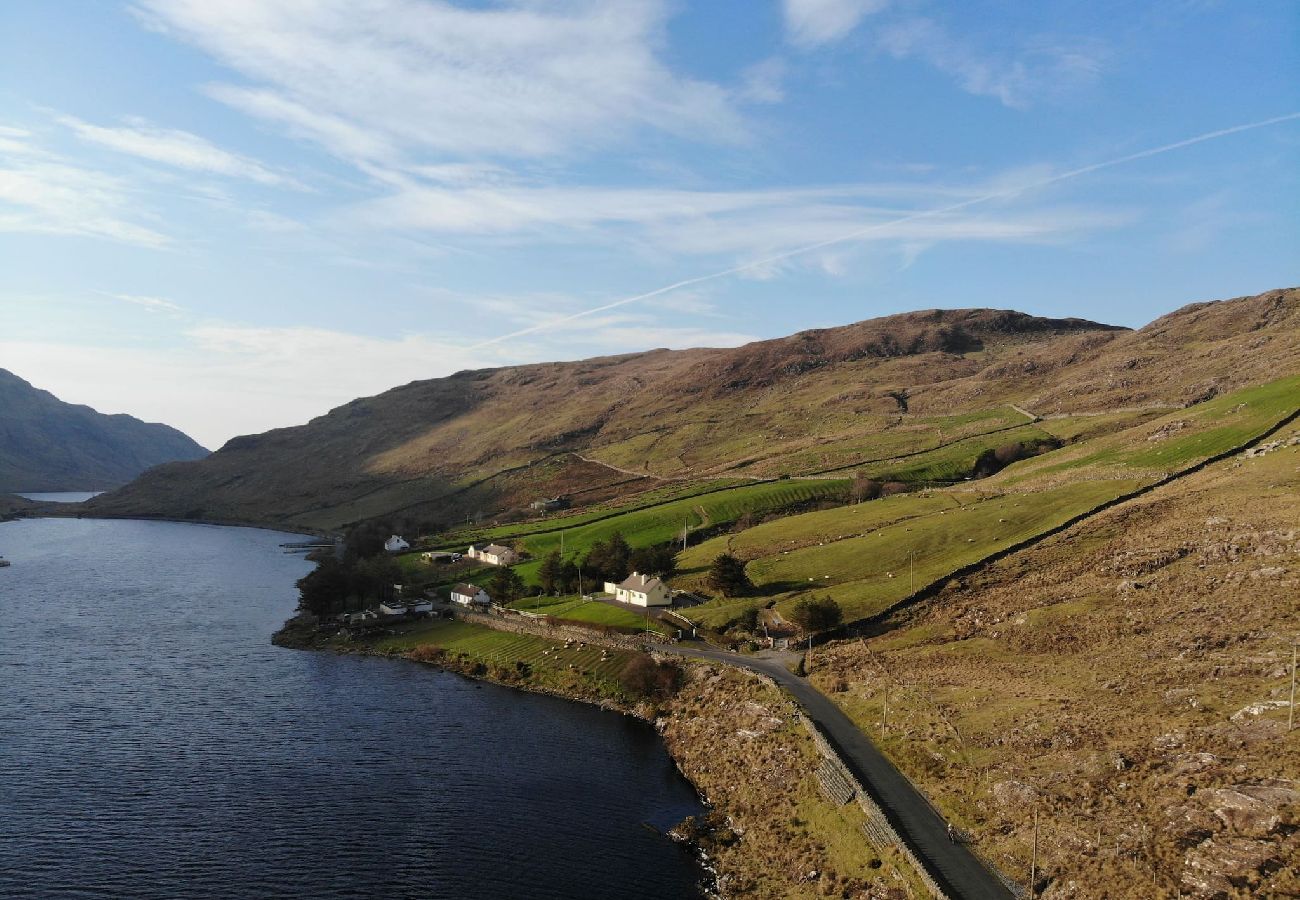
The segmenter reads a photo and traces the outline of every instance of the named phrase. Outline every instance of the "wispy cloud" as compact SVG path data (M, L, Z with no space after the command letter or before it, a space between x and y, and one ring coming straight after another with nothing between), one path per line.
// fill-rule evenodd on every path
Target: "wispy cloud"
M121 179L100 171L71 163L25 139L28 135L20 129L6 128L0 139L0 232L17 232L94 237L151 247L160 247L170 243L170 239L152 226L141 223L142 214L132 201L130 186Z
M916 59L952 76L963 90L975 95L992 97L1011 108L1025 108L1040 100L1083 88L1095 82L1101 73L1105 52L1097 42L1081 39L1067 40L1042 36L1031 38L1014 48L994 49L981 47L970 38L960 36L933 19L917 17L885 24L878 33L879 46L896 59Z
M616 299L588 309L557 317L546 323L522 329L480 342L469 349L494 346L548 329L570 325L577 320L677 293L682 290L737 276L762 275L776 270L794 260L867 239L881 230L895 228L923 220L942 219L972 207L1010 199L1020 195L1084 177L1097 172L1160 156L1203 143L1300 119L1300 111L1220 129L1102 161L1020 182L942 207L917 210L887 221L877 222L817 241L797 246L727 268L679 280L645 292ZM917 245L913 240L906 245L910 249Z
M136 9L147 24L196 44L248 80L245 84L221 83L208 88L211 96L253 115L281 124L350 161L391 166L433 158L440 162L486 157L530 158L585 151L645 128L698 140L731 141L746 130L723 86L675 74L658 56L667 12L663 0L580 0L565 5L519 0L476 8L410 0L369 0L362 15L354 2L331 0L309 4L276 0L254 3L214 3L207 0L139 0Z
M186 170L248 180L264 185L288 186L293 184L292 180L271 170L255 160L223 149L197 135L185 131L155 127L139 119L131 119L127 125L116 127L97 126L71 116L58 116L57 121L69 128L82 140L122 153Z
M846 36L866 17L883 9L888 5L889 0L784 0L784 16L788 36L792 43L804 47L813 47L833 42Z
M185 311L184 307L168 299L153 296L115 293L97 291L101 295L119 301L140 307L154 313L163 313L178 314Z
M762 190L699 191L665 188L600 188L501 184L490 186L413 186L354 208L345 219L370 228L425 231L451 237L505 238L550 244L603 242L685 257L728 255L751 257L877 224L868 239L877 242L918 242L968 241L1041 242L1126 221L1126 212L1065 207L964 213L914 220L899 220L914 208L947 204L990 192L988 183L954 186L908 182Z

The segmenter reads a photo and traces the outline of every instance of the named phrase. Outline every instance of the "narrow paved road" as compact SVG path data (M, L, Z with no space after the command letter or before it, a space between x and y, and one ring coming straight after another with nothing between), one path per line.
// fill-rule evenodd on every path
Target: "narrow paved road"
M884 756L867 737L833 702L804 679L792 674L776 661L745 657L722 651L658 644L657 650L743 667L767 675L788 689L837 750L858 779L868 788L902 838L924 862L931 875L952 897L973 900L1004 900L1013 896L1006 886L963 845L948 840L946 823L917 790Z

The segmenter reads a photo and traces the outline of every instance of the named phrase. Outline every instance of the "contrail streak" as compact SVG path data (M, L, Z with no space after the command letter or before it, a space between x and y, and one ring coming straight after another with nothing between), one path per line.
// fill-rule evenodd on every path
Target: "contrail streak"
M549 329L585 317L652 298L694 285L724 278L777 263L824 248L856 240L879 230L922 219L944 215L980 204L1010 197L1103 170L1235 134L1300 119L1300 111L1263 120L1222 129L1071 170L1063 173L941 207L912 213L892 220L877 223L824 240L804 245L725 269L681 280L647 292L627 297L561 317L474 344L469 349L474 350Z

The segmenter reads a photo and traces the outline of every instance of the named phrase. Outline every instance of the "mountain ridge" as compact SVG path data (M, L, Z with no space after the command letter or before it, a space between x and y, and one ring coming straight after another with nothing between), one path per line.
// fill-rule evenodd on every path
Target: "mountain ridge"
M882 434L907 451L970 415L1003 416L1007 426L1023 420L1006 405L1021 404L1033 415L1067 411L1099 413L1122 405L1178 406L1263 376L1269 368L1250 353L1267 345L1277 367L1300 366L1295 331L1300 292L1286 289L1246 298L1189 305L1136 330L1073 318L1051 319L1008 310L921 310L722 349L653 350L581 360L470 370L402 385L372 397L359 398L301 425L233 439L202 463L167 465L128 487L88 504L97 513L207 518L332 528L401 509L439 517L500 514L541 496L581 491L584 503L637 492L665 479L760 478L809 472L837 452L852 465L852 447L878 444Z
M146 422L126 414L103 414L86 405L67 403L6 369L0 369L0 492L35 491L103 490L119 487L155 465L180 460L196 460L209 452L178 430L164 424Z

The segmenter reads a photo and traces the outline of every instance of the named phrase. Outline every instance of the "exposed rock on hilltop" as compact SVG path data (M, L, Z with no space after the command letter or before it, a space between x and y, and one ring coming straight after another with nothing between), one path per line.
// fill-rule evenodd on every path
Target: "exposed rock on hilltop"
M934 445L934 428L925 417L972 414L1023 421L1007 404L1022 404L1035 414L1136 405L1180 405L1197 395L1263 380L1266 372L1300 369L1300 291L1288 291L1186 308L1136 332L1078 319L1046 319L1004 310L932 310L893 316L726 349L660 350L586 360L471 371L415 383L345 405L303 426L235 439L202 463L167 466L91 506L106 514L155 514L327 528L397 511L443 522L472 513L493 514L544 496L568 493L580 504L646 489L666 478L764 477L813 471L816 459L838 457L887 431L897 452Z
M104 415L86 406L69 404L0 368L0 491L56 491L101 490L120 486L156 464L182 460L195 460L207 455L206 450L181 432L166 425L146 423L128 415Z

